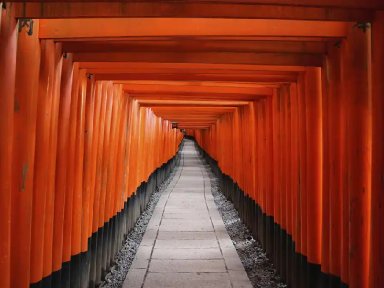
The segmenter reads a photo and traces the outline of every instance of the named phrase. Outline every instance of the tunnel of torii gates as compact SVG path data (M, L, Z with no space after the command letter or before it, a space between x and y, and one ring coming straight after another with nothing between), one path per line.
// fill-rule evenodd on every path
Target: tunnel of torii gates
M384 287L384 75L384 5L383 0L329 0L155 1L59 2L58 1L1 2L0 25L0 287L92 287L100 283L122 241L142 210L150 194L176 164L179 146L185 134L194 137L204 156L221 179L222 190L234 201L247 225L266 250L284 280L292 287Z

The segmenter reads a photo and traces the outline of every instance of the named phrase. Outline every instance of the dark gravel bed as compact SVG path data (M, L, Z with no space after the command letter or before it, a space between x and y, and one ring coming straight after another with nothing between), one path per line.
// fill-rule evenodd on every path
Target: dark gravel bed
M104 281L98 286L104 288L121 288L131 265L141 242L145 232L148 224L152 216L155 207L162 193L168 186L174 175L176 168L170 175L151 196L146 208L142 214L138 219L133 229L129 233L122 247L119 252L115 255L114 262L115 263L111 268L109 272L106 276Z
M239 215L232 202L228 201L222 193L221 193L218 179L211 171L210 173L211 187L215 202L222 216L226 229L234 244L238 254L244 266L248 276L254 287L261 288L278 288L287 287L280 278L272 262L267 257L259 242L253 238L250 232L240 219ZM206 166L210 172L209 165Z

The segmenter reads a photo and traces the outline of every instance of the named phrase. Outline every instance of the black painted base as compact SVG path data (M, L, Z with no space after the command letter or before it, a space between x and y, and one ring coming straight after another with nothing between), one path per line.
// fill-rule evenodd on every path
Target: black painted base
M220 180L220 188L225 197L232 202L239 213L240 217L252 233L255 239L259 241L269 257L273 262L281 277L288 287L295 288L348 288L348 284L342 283L339 277L321 272L320 265L311 263L307 261L307 257L295 251L295 244L290 235L275 222L273 217L265 214L257 203L243 192L230 176L223 173L218 166L217 161L212 158L195 142L195 144L200 154L210 166L213 172Z
M146 207L152 194L169 175L176 165L178 165L180 160L180 153L177 153L174 157L153 172L146 182L142 182L133 195L125 202L122 210L113 217L94 233L88 240L88 251L72 256L70 261L62 264L61 270L53 272L50 276L46 277L37 283L30 284L31 288L83 288L87 287L92 288L98 286L108 272L113 263L114 256L121 247L130 230L134 227L137 220ZM179 147L179 151L182 149L183 141Z

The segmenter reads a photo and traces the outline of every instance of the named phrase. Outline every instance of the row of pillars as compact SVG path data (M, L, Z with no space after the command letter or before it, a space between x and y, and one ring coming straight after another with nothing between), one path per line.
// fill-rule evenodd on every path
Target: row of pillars
M91 235L123 209L126 201L156 168L160 167L176 154L182 136L181 132L172 128L172 124L157 117L148 109L141 106L124 92L121 85L116 85L111 82L94 81L79 64L72 62L72 54L63 54L60 45L50 40L39 40L36 34L19 33L16 21L12 16L12 9L0 9L1 16L0 31L0 266L0 287L28 287L32 283L38 283L44 278L61 269L63 262L69 262L72 257L87 251ZM38 29L39 21L35 20L33 29Z
M244 192L256 202L267 216L272 216L275 222L293 238L296 252L306 257L309 263L321 265L321 272L341 278L341 282L355 288L373 287L378 288L384 286L384 231L381 221L384 217L384 137L384 13L377 13L375 21L363 29L351 24L348 31L348 36L339 43L329 45L323 66L318 68L306 68L295 83L284 84L270 97L255 101L244 107L237 108L235 112L224 116L208 130L188 130L207 153L216 160L223 173L230 176Z

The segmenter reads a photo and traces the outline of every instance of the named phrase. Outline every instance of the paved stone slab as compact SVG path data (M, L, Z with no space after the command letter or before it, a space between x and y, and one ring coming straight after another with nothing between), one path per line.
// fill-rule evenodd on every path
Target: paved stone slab
M195 248L188 249L178 248L170 248L154 249L153 252L152 259L162 259L185 260L200 260L204 259L206 260L219 259L223 259L223 254L222 256L221 251L218 246L217 248L209 248L205 249Z
M184 232L176 231L172 231L168 232L164 231L159 231L157 238L159 240L217 240L215 232L192 232L182 231Z
M226 273L148 273L144 287L145 288L166 288L170 287L187 288L231 288L231 282L227 277Z
M201 249L214 248L219 247L219 245L216 239L208 240L183 240L175 239L173 240L157 240L155 244L155 248L178 248L183 249L181 248L188 249Z
M186 141L182 154L182 166L178 167L173 179L159 200L124 284L123 288L134 288L138 287L151 288L167 287L174 288L186 287L191 288L223 288L227 287L238 288L242 287L247 288L252 286L226 229L220 214L215 204L210 188L210 180L207 172L198 155L192 142Z
M145 276L147 271L147 269L135 269L131 267L123 284L123 288L141 288L144 281Z
M226 272L225 264L222 259L206 260L166 260L152 259L150 263L149 270L151 272L185 272L183 273L192 272L208 273L211 272Z

